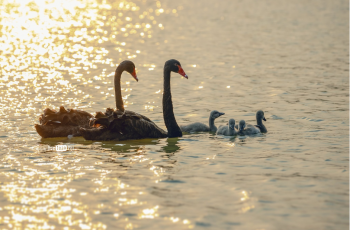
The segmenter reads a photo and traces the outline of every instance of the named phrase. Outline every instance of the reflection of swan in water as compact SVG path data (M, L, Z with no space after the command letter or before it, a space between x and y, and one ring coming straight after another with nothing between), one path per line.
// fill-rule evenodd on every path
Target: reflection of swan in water
M104 142L87 141L82 137L75 137L71 139L66 139L68 138L63 139L59 137L58 138L42 139L37 143L44 145L48 145L52 147L56 146L59 143L63 145L72 145L74 149L88 149L101 148L111 151L121 153L130 153L130 150L138 150L142 146L148 146L155 145L159 144L159 139L146 139L130 140L126 140L121 142L103 141Z
M216 132L217 130L217 128L214 123L215 119L225 114L226 113L219 112L215 110L212 110L209 117L209 126L206 125L202 123L198 122L193 123L188 125L181 125L180 127L183 133L184 132L189 132L187 133L196 132Z
M134 151L137 152L137 150L144 149L148 146L163 145L161 141L165 140L165 145L161 147L162 151L160 152L170 153L174 153L181 148L178 145L178 138L169 138L161 140L159 139L149 139L151 138L132 140L127 140L119 142L111 141L96 142L94 141L87 141L82 137L75 137L71 139L56 137L58 138L42 139L37 143L43 145L47 145L51 147L55 147L57 145L64 145L73 146L74 150L80 149L84 150L85 149L104 149L108 152L126 153L130 153Z
M179 138L167 138L166 143L168 143L164 146L162 148L165 153L171 153L173 154L181 148L178 146L178 142Z
M89 124L90 120L94 116L89 113L84 111L72 109L65 109L62 105L59 111L57 112L48 108L45 109L43 114L39 118L40 124L35 124L35 127L39 135L44 138L53 137L66 137L69 135L77 136L81 136L80 128L89 128ZM114 112L120 115L124 113L127 115L138 115L144 119L149 120L147 117L138 114L134 112L128 110L124 111L124 107L121 92L120 80L122 72L126 71L129 73L138 81L135 69L134 63L130 61L124 61L119 64L115 72L114 82L115 86L115 94L116 104L117 110ZM111 108L106 111L113 112Z
M180 74L186 78L188 78L181 66L181 65L177 60L171 59L166 62L164 66L164 81L163 104L163 116L168 132L161 129L153 122L147 118L138 114L130 114L126 113L122 114L118 114L114 111L108 110L104 113L97 113L94 120L90 124L94 127L90 129L81 128L80 131L85 139L90 140L125 140L132 139L153 138L176 137L181 137L182 133L175 119L173 108L170 85L170 75L172 71Z
M217 136L218 135L233 136L237 134L237 132L235 128L235 121L234 119L230 119L227 126L220 126L217 132Z

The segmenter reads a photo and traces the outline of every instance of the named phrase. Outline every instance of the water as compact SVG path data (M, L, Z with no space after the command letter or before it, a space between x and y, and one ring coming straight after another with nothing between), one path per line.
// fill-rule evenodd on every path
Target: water
M0 7L1 124L0 139L0 229L7 229L145 229L347 229L349 224L349 120L348 1L343 1L215 1L115 1L81 0L57 1L33 0L9 1L3 0ZM162 93L162 69L165 61L172 58L179 60L189 77L188 81L175 73L172 77L172 91L175 114L179 125L197 121L206 122L212 109L227 113L216 121L216 125L223 125L231 118L254 123L256 110L264 109L268 133L254 137L241 137L231 138L206 134L185 135L181 138L136 140L121 142L92 142L76 137L71 139L65 138L41 139L33 127L45 107L56 108L61 105L83 109L92 113L114 106L113 73L118 63L127 58L135 62L140 82L136 82L125 72L122 77L123 94L127 108L147 116L163 128L161 101ZM57 144L65 144L75 149L63 152L52 150Z

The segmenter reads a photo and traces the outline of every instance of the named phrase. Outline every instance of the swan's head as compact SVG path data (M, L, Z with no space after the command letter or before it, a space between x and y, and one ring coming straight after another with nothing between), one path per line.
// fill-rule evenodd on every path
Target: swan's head
M262 110L258 110L260 111L257 111L256 116L256 120L262 120L266 121L266 118L264 116L264 112Z
M246 125L245 121L243 120L242 119L239 123L239 131L243 131L245 129Z
M126 60L121 63L120 64L118 67L120 66L124 68L124 70L131 74L136 81L138 81L137 75L136 74L136 70L135 66L133 62L128 60Z
M234 119L230 119L229 122L229 128L233 130L235 130L235 120Z
M165 64L165 68L169 68L172 72L178 73L187 79L188 79L188 76L187 75L182 68L180 62L174 59L172 59L168 60Z
M220 112L216 110L212 110L214 111L211 111L210 116L210 118L215 119L225 114L225 113Z

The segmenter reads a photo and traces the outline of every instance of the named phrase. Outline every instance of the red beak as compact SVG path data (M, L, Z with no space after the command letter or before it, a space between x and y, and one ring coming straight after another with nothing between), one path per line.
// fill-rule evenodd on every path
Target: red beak
M188 79L188 77L186 73L184 71L181 66L178 65L178 70L179 68L178 73L187 79Z
M138 79L136 74L136 70L134 68L134 70L131 75L132 75L137 82L138 82Z

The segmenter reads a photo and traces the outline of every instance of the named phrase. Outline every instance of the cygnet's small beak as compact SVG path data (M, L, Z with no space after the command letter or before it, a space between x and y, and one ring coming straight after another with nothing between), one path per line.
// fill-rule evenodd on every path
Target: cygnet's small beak
M219 112L219 116L225 115L225 113Z
M136 70L134 68L134 70L131 75L132 75L137 82L138 82L138 79L136 74Z
M178 70L179 68L178 73L187 79L188 79L188 76L184 71L181 66L178 65Z
M263 120L266 121L266 119L267 118L263 117Z

